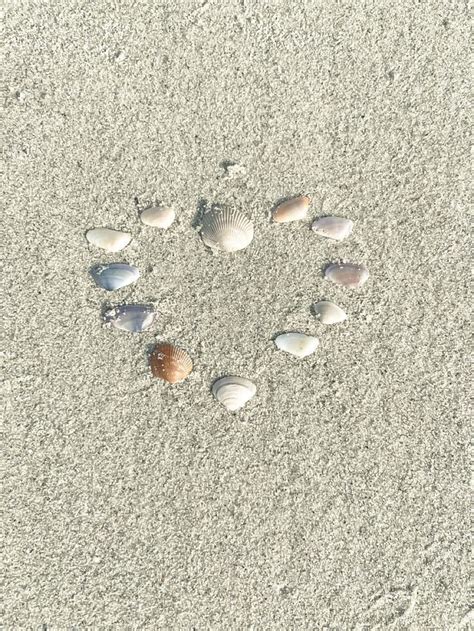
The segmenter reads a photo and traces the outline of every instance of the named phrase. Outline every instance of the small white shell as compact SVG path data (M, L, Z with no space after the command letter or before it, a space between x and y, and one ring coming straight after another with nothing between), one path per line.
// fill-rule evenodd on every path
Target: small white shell
M163 229L169 228L174 221L176 216L175 212L171 207L161 206L151 206L143 211L140 215L141 221L146 225Z
M339 323L344 321L347 319L347 315L344 310L334 303L327 301L321 301L313 305L313 310L316 316L322 324L326 324L327 325Z
M275 222L283 223L305 219L311 200L310 196L305 195L301 195L286 200L278 204L272 211L272 217Z
M249 245L253 238L254 231L252 222L237 210L229 209L223 209L216 207L203 216L201 235L203 242L209 247L214 250L221 250L227 252L234 252L243 249Z
M356 288L361 286L366 282L369 277L369 271L365 265L352 263L340 262L342 263L333 263L325 270L325 277L337 284L349 288Z
M138 269L134 266L123 263L113 263L111 264L103 264L93 267L90 272L94 280L98 286L108 291L114 291L120 289L133 283L139 278L140 274Z
M319 345L319 340L315 337L300 333L294 332L282 334L275 339L275 343L278 348L299 358L303 358L315 352L315 351Z
M115 230L107 228L94 228L86 232L86 238L88 242L95 246L110 252L117 252L125 248L130 242L132 237L130 233Z
M122 304L107 310L104 314L104 320L107 326L111 326L129 332L136 333L141 332L149 328L153 323L155 316L153 305L141 304Z
M256 393L256 386L249 380L245 378L234 376L230 376L219 379L212 385L212 392L216 399L226 407L230 411L236 411L243 407Z
M334 216L328 216L326 217L322 217L314 221L312 225L312 230L319 235L328 238L339 241L341 241L348 237L352 232L354 224L352 220L345 218Z

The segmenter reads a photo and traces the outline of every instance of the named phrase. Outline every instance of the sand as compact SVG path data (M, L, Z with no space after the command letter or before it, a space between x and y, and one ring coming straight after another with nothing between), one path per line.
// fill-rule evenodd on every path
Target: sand
M452 629L469 624L468 573L467 343L467 220L469 166L467 5L461 0L327 2L187 1L6 1L4 26L5 122L2 236L5 331L6 463L3 490L5 517L4 629ZM217 202L242 209L255 223L255 240L239 254L214 256L202 244L197 227L203 206ZM173 387L151 378L146 354L157 339L179 343L191 353L196 367L189 380ZM106 303L153 301L159 314L153 329L139 336L103 328L100 315ZM239 414L230 414L210 395L211 382L226 373L250 377L258 387L256 397ZM126 260L142 269L140 282L111 296L95 287L87 271L94 263ZM367 264L372 276L361 290L343 291L323 278L324 265L341 258ZM313 195L309 221L277 226L269 221L268 211L278 198L300 192ZM96 225L127 229L133 233L133 245L115 255L88 246L83 233ZM314 355L301 361L275 349L274 335L291 329L317 335L322 343ZM352 237L339 244L319 238L309 229L312 218L335 212L356 222ZM165 233L140 224L137 211L160 199L175 206L178 221ZM350 314L346 324L324 328L309 311L312 302L333 299Z

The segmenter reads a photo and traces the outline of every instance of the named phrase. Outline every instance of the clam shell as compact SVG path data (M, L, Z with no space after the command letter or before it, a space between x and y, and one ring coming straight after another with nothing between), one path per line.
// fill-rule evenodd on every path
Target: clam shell
M114 291L131 284L139 278L140 274L138 268L124 263L113 263L111 264L105 264L96 266L90 270L91 275L98 286L108 291Z
M337 284L349 288L356 288L362 286L367 280L369 276L369 272L366 266L362 264L346 263L343 262L339 263L333 263L325 270L325 277Z
M279 223L288 222L304 219L306 216L311 200L309 196L305 195L301 195L284 201L275 207L272 212L272 217L274 221Z
M191 372L193 367L193 363L187 352L180 348L168 343L161 343L156 346L150 358L150 364L153 376L160 378L172 384L184 380Z
M345 218L334 216L328 216L326 217L322 217L313 222L312 226L312 230L319 235L328 238L339 241L341 241L348 237L352 232L354 224L352 220Z
M125 248L130 242L132 237L130 233L129 233L107 228L93 228L95 229L88 230L86 234L86 238L88 242L95 246L110 252L117 252Z
M131 332L142 332L151 326L154 320L155 314L153 306L144 304L124 304L111 308L105 312L104 317L105 323L119 329Z
M169 228L174 221L176 216L175 212L171 207L159 206L151 206L143 211L140 215L141 221L146 225L163 229Z
M243 407L256 393L256 386L249 380L245 378L234 376L227 376L216 381L212 387L212 392L216 399L226 407L230 411L236 411Z
M326 324L327 325L339 323L344 321L347 319L347 315L344 310L334 303L327 301L321 301L313 305L313 310L316 316L322 324Z
M203 216L201 235L203 242L212 249L228 252L234 252L245 248L249 245L253 238L254 231L252 222L239 211L234 209L222 209L216 207Z
M319 341L317 338L301 333L291 332L289 333L281 334L275 339L275 343L278 348L299 358L303 358L315 352L315 351L319 345Z

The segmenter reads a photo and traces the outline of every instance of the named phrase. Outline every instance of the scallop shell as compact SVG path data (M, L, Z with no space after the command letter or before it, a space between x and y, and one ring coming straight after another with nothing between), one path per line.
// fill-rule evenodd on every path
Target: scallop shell
M344 321L347 319L347 315L344 310L334 303L327 301L321 301L313 305L313 310L316 316L322 324L326 324L327 325L339 323Z
M129 233L107 228L93 228L95 229L88 230L86 234L86 239L93 245L110 252L117 252L125 248L130 242L132 237L130 233Z
M217 380L212 387L212 392L216 399L226 407L230 411L236 411L243 407L256 393L256 386L249 380L245 378L234 376L228 376Z
M362 264L346 263L343 262L339 263L333 263L325 270L325 277L337 284L349 288L356 288L362 286L367 280L369 276L369 272L366 266Z
M187 352L180 348L168 343L161 343L156 346L151 356L150 363L153 376L160 378L172 384L182 381L191 373L193 367L193 363Z
M124 304L112 308L106 311L104 315L104 320L106 324L125 331L132 332L142 332L151 326L154 320L155 314L153 306L144 304Z
M304 219L306 216L311 200L309 196L305 195L301 195L284 201L275 207L272 212L272 217L275 222L281 223L294 221Z
M245 248L249 245L253 238L254 231L252 222L239 211L232 209L222 209L216 207L203 216L201 235L203 242L212 249L228 252L234 252Z
M138 268L124 263L114 263L110 264L97 265L89 271L98 286L108 291L113 291L129 285L137 280L140 275Z
M163 229L169 228L174 221L176 216L175 212L171 207L159 206L151 206L143 211L140 215L141 221L146 225Z
M275 343L278 348L299 358L303 358L315 352L315 351L319 345L319 341L317 338L301 333L291 332L289 333L281 334L275 339Z
M352 220L345 218L334 216L328 216L326 217L322 217L313 222L312 226L312 230L319 235L328 238L339 241L341 241L348 237L352 232L354 224Z

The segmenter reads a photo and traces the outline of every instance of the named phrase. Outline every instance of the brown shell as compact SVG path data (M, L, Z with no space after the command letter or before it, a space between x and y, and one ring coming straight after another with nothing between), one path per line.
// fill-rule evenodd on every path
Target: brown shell
M304 219L312 199L306 195L301 195L284 201L275 207L272 212L272 217L274 221L280 223L294 221Z
M150 364L153 376L160 378L172 384L182 381L191 373L193 366L191 358L184 350L167 343L163 343L156 346L151 355Z

